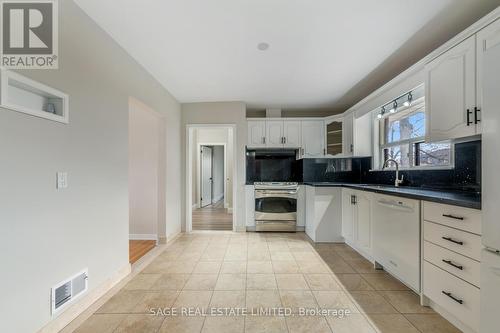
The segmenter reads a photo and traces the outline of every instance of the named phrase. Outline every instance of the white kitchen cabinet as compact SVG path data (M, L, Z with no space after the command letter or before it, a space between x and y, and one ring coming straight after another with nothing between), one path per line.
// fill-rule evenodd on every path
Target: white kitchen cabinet
M264 121L248 120L247 125L248 126L247 131L247 146L253 148L266 147L266 122Z
M343 155L346 156L353 156L354 152L354 114L350 113L343 117L343 129L342 134L343 138L342 142L343 148Z
M474 118L474 109L476 105L476 36L473 35L451 49L436 58L425 66L426 84L426 122L427 128L426 135L428 141L438 141L475 135L477 133Z
M283 130L284 142L283 146L286 148L297 148L301 147L301 136L302 122L300 121L287 120L283 122Z
M477 33L477 106L475 110L474 120L477 124L476 129L477 134L482 133L481 112L483 105L483 84L484 74L483 76L484 66L485 54L496 48L497 50L500 46L500 19L498 19L494 22L487 26Z
M411 199L379 194L373 194L373 254L374 260L386 270L395 276L415 291L420 293L420 201Z
M354 203L355 207L354 212L354 240L359 250L365 254L371 257L372 255L372 204L371 193L367 192L359 191L355 191L355 199Z
M325 122L326 138L326 151L327 155L334 156L343 155L345 151L343 141L344 143L344 134L343 136L344 128L343 119L337 119Z
M353 228L354 220L353 222L354 216L353 211L354 191L350 189L344 188L342 191L342 235L346 242L353 242L353 232L354 226Z
M281 120L269 120L271 121L266 121L266 146L272 148L282 148L283 146L283 121Z
M362 156L364 157L372 155L372 138L373 120L370 113L359 118L355 118L354 112L352 112L343 116L338 116L328 117L325 121L326 143L326 152L328 156L343 157Z
M300 148L302 139L302 121L298 120L276 119L271 119L267 120L247 120L248 132L248 139L247 146L250 148Z
M357 190L347 189L343 189L342 200L342 235L346 243L350 245L367 258L372 258L372 193Z
M338 187L322 187L306 186L306 210L305 233L315 242L342 242L342 221L341 204L342 188Z
M302 122L302 149L301 156L304 158L308 158L323 157L325 154L325 135L324 120L306 120Z

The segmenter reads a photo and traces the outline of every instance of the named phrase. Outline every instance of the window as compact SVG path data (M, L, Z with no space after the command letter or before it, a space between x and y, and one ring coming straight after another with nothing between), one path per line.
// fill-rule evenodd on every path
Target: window
M451 158L452 150L450 142L429 143L425 142L425 102L423 86L412 91L410 97L406 94L388 105L391 110L383 115L379 121L379 125L380 167L389 158L396 160L401 168L428 167L443 167L450 166L452 162ZM394 167L391 163L388 167Z

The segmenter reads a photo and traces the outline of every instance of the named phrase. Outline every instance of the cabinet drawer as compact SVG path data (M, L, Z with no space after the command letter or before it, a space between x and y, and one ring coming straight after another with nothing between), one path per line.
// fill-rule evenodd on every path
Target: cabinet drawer
M481 237L477 235L438 224L426 221L424 221L424 240L428 241L473 259L480 261L481 241Z
M462 322L476 331L479 331L480 295L480 290L472 285L427 262L424 261L423 287L425 296L426 296L449 312Z
M424 259L429 262L466 281L478 287L480 286L480 264L479 262L446 249L426 241L424 241Z
M423 202L423 212L424 220L438 223L480 235L481 233L481 211L479 210L461 207L430 202Z

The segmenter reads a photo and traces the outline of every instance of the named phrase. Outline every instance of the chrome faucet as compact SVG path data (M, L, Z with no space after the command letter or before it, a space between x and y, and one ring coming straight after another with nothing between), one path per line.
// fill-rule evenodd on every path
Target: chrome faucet
M386 170L385 169L387 166L388 162L392 162L395 164L396 168L396 174L395 183L395 187L399 187L400 184L403 183L404 179L404 175L401 176L401 179L399 179L399 166L398 162L394 159L393 158L389 158L384 162L382 170Z

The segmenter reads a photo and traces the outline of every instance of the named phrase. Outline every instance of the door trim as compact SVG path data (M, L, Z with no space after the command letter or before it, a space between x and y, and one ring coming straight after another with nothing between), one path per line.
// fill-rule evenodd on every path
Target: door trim
M242 152L238 151L237 144L237 137L238 133L236 124L186 124L185 131L185 183L185 218L184 231L187 233L192 232L192 205L193 207L192 192L193 180L192 178L193 156L194 143L190 135L193 130L199 128L223 128L232 131L232 136L233 154L232 161L233 165L232 172L232 197L233 201L232 214L233 231L240 231L241 228L237 228L237 215L239 211L238 207L240 199L237 194L238 182L238 173L237 158ZM228 180L226 176L224 180Z

